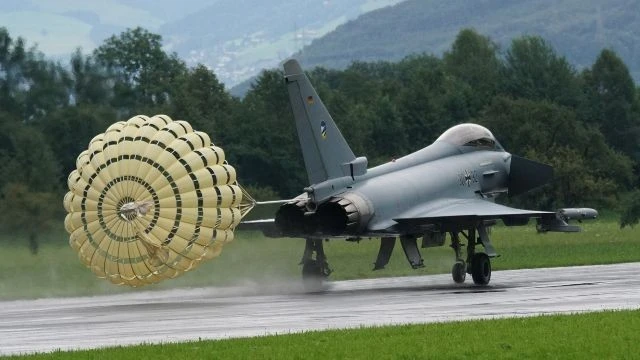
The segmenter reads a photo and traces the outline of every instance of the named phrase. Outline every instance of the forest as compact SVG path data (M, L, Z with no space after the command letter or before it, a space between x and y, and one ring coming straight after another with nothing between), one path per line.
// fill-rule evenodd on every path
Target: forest
M555 167L555 181L520 198L502 200L514 205L550 210L565 206L589 206L619 214L621 226L637 224L640 211L640 90L632 79L627 66L613 50L603 48L591 66L579 72L541 37L527 36L515 38L503 52L490 38L470 29L462 29L444 55L414 54L398 62L354 62L346 70L312 69L308 74L357 156L367 156L373 166L427 146L450 126L468 121L487 126L509 152L549 164ZM5 28L0 28L0 229L6 234L27 234L31 237L61 223L64 213L61 202L67 186L67 176L75 167L76 156L87 147L88 142L112 123L139 114L162 114L189 121L195 129L208 133L216 145L224 149L230 164L236 167L240 183L258 199L289 198L299 194L307 181L281 69L263 71L243 99L231 96L213 72L203 65L189 67L175 54L163 50L161 36L138 27L110 37L88 55L78 49L66 64L51 60L22 38L13 38Z

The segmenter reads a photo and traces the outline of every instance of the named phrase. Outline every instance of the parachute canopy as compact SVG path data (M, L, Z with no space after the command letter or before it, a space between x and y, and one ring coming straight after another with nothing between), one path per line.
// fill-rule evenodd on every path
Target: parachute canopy
M255 202L237 183L235 169L226 163L223 150L213 145L208 135L194 130L186 121L175 121L164 115L149 117L140 115L114 124L90 141L89 148L78 156L75 170L68 177L69 190L64 199L64 206L68 214L65 219L65 228L70 233L70 246L78 252L80 260L97 275L117 284L140 286L176 277L196 267L204 260L218 256L225 244L233 240L233 230Z

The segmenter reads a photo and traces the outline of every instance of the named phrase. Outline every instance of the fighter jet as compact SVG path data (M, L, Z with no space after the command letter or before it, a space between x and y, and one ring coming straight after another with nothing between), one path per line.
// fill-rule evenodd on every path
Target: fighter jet
M422 239L422 248L444 246L447 236L456 256L451 272L454 282L462 284L469 273L476 285L487 285L491 278L491 258L498 255L491 242L488 229L499 220L507 226L527 225L531 219L536 219L538 231L576 232L581 228L567 224L569 220L595 219L597 210L586 208L561 209L556 212L517 209L495 203L495 198L502 194L514 196L547 183L553 176L553 167L508 153L486 127L469 123L457 125L444 132L430 145L418 151L370 169L366 157L356 157L297 61L289 60L284 64L285 78L309 183L301 195L281 203L273 219L247 221L241 225L245 228L258 228L270 237L295 237L307 239L301 263L303 280L311 286L318 286L331 272L323 247L323 240L337 238L352 240L367 238L380 238L380 246L373 270L385 268L398 238L411 268L417 269L425 265L418 248L418 239Z

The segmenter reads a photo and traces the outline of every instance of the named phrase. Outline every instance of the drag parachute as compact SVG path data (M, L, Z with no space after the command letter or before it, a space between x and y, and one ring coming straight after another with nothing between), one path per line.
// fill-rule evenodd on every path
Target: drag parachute
M90 141L88 149L78 156L75 170L68 177L69 190L64 199L64 206L68 214L65 219L65 228L70 233L70 246L78 252L80 260L97 275L116 284L140 286L176 277L198 266L202 261L218 256L225 244L233 240L233 230L255 202L237 183L235 169L226 163L223 150L213 145L206 133L195 131L186 121L174 121L164 114L151 117L139 116L113 124L107 130Z

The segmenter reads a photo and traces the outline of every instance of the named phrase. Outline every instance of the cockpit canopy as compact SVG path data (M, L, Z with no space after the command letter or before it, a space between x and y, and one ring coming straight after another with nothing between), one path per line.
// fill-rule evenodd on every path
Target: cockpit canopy
M446 142L453 145L474 147L479 149L503 151L503 149L490 131L486 128L480 125L469 123L455 125L443 133L435 142Z

